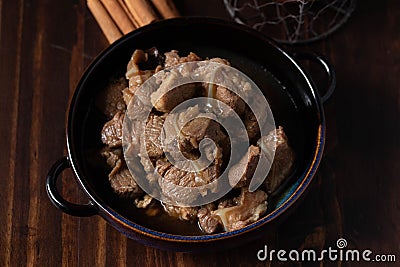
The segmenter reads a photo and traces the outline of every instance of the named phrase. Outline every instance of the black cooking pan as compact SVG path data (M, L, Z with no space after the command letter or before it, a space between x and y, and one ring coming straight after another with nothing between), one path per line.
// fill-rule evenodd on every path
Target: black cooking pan
M200 251L213 249L217 247L230 247L255 238L271 230L271 224L283 215L304 193L310 184L321 159L325 141L325 121L322 103L332 93L335 83L334 71L322 57L308 54L291 55L283 50L274 42L256 31L241 25L216 19L200 18L179 18L159 22L140 28L117 41L100 54L85 72L77 87L71 102L68 116L67 131L68 156L56 162L48 174L46 188L51 201L64 212L76 216L90 216L98 214L124 234L145 244L166 249L185 251ZM129 201L118 198L112 191L108 182L107 173L102 166L102 160L97 156L101 146L100 132L106 119L96 107L95 99L100 90L105 87L111 78L123 77L126 69L126 65L135 49L146 49L156 46L162 53L176 48L183 56L192 51L204 58L219 57L228 59L234 67L248 75L261 89L269 102L277 124L283 126L297 157L295 170L278 192L268 199L269 205L268 214L256 222L244 228L233 232L205 235L196 230L198 226L175 222L172 227L164 217L150 219L134 208ZM88 204L84 205L73 204L65 200L58 192L56 186L56 179L62 171L72 166L77 181L89 200ZM322 99L311 80L297 62L298 59L314 60L321 64L329 77L329 89Z

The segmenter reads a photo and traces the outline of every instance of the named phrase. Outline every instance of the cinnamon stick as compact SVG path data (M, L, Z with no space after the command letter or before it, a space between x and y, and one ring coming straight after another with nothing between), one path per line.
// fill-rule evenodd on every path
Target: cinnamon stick
M120 5L123 9L126 14L129 18L133 25L137 28L141 27L140 26L139 24L134 18L130 12L125 2L123 1L125 0L118 0L118 1Z
M100 0L87 0L87 5L89 9L98 23L102 31L106 37L109 42L110 43L114 43L113 42L123 36L122 35L122 34L119 30L110 16L107 12Z
M173 1L174 0L151 0L153 4L157 9L160 14L161 14L163 18L168 19L168 18L172 18L180 16L178 11Z
M137 20L140 26L143 26L155 21L159 19L158 18L156 14L152 8L149 2L145 0L124 0L130 12L133 16L135 20Z
M124 10L120 5L118 1L119 0L101 0L101 1L108 12L117 25L120 30L123 34L126 34L130 32L136 28L133 24L128 16Z

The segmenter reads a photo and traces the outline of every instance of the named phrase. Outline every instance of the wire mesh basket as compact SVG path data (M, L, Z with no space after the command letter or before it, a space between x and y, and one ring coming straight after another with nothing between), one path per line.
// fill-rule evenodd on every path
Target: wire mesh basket
M356 0L258 0L224 0L224 3L231 17L237 22L245 24L266 34L279 42L292 44L309 42L317 40L327 36L341 26L348 19L355 8Z

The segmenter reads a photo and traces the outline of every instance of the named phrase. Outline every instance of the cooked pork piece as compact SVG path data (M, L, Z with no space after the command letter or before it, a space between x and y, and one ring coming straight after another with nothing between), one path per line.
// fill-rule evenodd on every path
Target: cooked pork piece
M220 139L224 138L225 134L221 131L220 126L216 121L203 117L199 117L201 118L196 118L187 123L182 129L179 137L180 141L180 145L186 150L194 149L198 149L200 141L205 138L209 138L213 140L218 144Z
M136 49L132 55L130 61L128 62L126 74L126 79L130 80L130 78L141 71L146 70L153 70L164 61L163 57L155 47L154 47L147 50Z
M215 98L220 101L226 104L240 116L242 116L245 110L246 106L244 101L238 95L226 88L221 86L217 86L216 89ZM227 117L230 114L226 114Z
M189 203L193 201L198 197L196 187L203 186L211 183L219 177L221 173L221 159L222 155L218 147L214 153L216 159L211 165L202 170L196 171L189 171L187 169L194 170L198 167L193 162L185 161L181 168L173 165L166 160L162 159L156 161L156 170L161 176L158 182L164 196L177 203ZM210 188L210 190L214 190L217 188ZM207 192L200 192L203 194L207 194ZM192 186L193 190L187 190L191 188ZM184 186L184 189L180 188Z
M295 155L288 143L288 139L281 126L279 128L265 136L261 137L261 138L258 142L258 144L264 154L270 159L272 157L269 155L275 151L274 159L269 173L265 181L266 188L269 194L275 191L279 185L283 182L284 179L288 177L293 168L295 159Z
M154 74L154 71L148 70L144 70L146 71L139 71L131 76L129 80L129 87L127 87L122 91L123 99L126 105L127 106L128 106L137 89L148 79Z
M171 113L168 115L169 119L165 121L164 126L164 130L165 130L163 138L164 138L164 143L167 147L170 144L174 143L176 141L176 137L180 135L180 130L185 126L185 122L191 121L192 120L197 117L200 113L199 107L196 105L178 113Z
M229 170L228 176L231 185L233 185L237 182L235 188L246 186L249 184L257 166L261 153L265 156L267 161L271 162L273 160L270 171L265 181L268 195L277 189L277 188L290 173L292 169L294 161L294 154L288 143L287 138L281 126L279 128L271 132L266 136L261 137L256 146L250 146L245 156Z
M179 113L170 114L170 120L167 120L164 126L164 151L169 153L174 158L178 149L187 159L196 159L200 153L199 148L199 143L206 138L212 139L222 150L223 154L229 156L230 146L229 139L225 133L217 122L207 117L202 117L200 112L198 106L193 106ZM210 161L212 158L212 146L207 146L208 142L204 143L205 150L210 152L206 156Z
M200 208L197 215L199 223L200 228L206 233L210 234L216 232L220 229L222 225L222 221L220 219L218 215L214 214L215 213L214 211L218 209L219 210L228 208L233 207L237 205L238 204L234 202L238 200L237 199L231 198L224 198L220 200L219 201L217 208L215 202L210 203Z
M226 231L231 231L239 229L259 219L265 212L267 208L267 194L261 190L258 190L254 192L248 192L247 189L242 188L240 196L235 200L236 206L220 209L215 210L211 212L213 215L217 216Z
M177 87L170 90L170 89L175 81L171 80L174 74L172 74L164 79L161 84L159 89L151 95L151 101L153 105L158 111L163 112L169 112L173 110L176 106L194 97L198 94L203 90L200 85L201 84L195 83L191 83L182 85Z
M197 95L201 92L203 92L203 88L201 88L201 84L192 83L183 85L173 88L174 84L176 84L176 80L182 75L187 76L191 73L190 68L182 68L179 72L173 71L166 73L163 77L159 77L160 86L158 90L151 95L151 100L152 104L158 111L165 112L169 112L178 105L183 102L187 100L192 98ZM164 67L171 67L181 63L187 62L198 61L202 59L195 54L191 53L186 57L180 57L175 49L171 51L166 53L165 54L165 60Z
M156 168L159 175L164 176L165 172L173 165L165 158L161 158L163 159L158 159L156 162Z
M146 146L146 150L150 158L158 158L162 156L163 154L163 150L161 141L160 136L161 134L164 121L164 116L159 116L152 114L151 114L148 121L146 125L144 137L145 144Z
M135 89L139 87L148 79L154 74L154 71L152 70L143 70L145 71L140 71L132 76L131 77L129 80L129 87L132 91L133 94Z
M143 194L143 191L136 182L134 178L132 176L128 168L124 167L121 167L118 171L114 171L114 170L109 174L109 178L110 184L111 186L118 195L125 197L129 197L133 198L139 196Z
M131 198L137 197L143 194L142 189L138 185L123 161L123 158L121 148L116 150L106 150L102 152L102 156L106 158L107 163L112 169L108 176L110 184L114 191L119 195L123 197L133 197Z
M209 59L210 63L211 62L222 64L229 66L231 65L229 61L225 59L217 57Z
M251 109L246 106L246 109L245 109L243 121L246 128L247 132L250 142L255 141L259 138L260 138L260 129L258 124L257 119L253 112L252 113Z
M259 147L251 145L246 153L241 160L230 169L228 175L229 180L230 184L236 188L239 188L244 186L248 186L252 178L256 168L259 161L260 154L261 152Z
M216 232L220 225L220 221L219 221L218 217L212 214L212 211L215 210L215 205L211 203L199 209L197 214L199 225L204 232L209 234L212 233Z
M194 221L196 219L198 208L196 207L185 207L175 206L167 204L163 204L164 208L164 209L170 216L181 219L182 220L190 221Z
M122 93L123 89L127 87L127 83L124 78L120 78L120 79L110 82L105 89L101 91L96 99L96 104L101 111L107 116L111 118L119 111L123 111L127 108L123 100L123 95Z
M140 162L143 167L144 171L148 174L151 175L154 169L154 165L152 160L148 157L142 155L144 155L145 145L143 143L139 146L141 146L140 151Z
M132 55L130 60L127 65L126 78L127 79L129 80L132 76L138 73L139 73L140 70L138 64L146 62L148 58L147 54L142 50L140 49L136 49Z
M196 61L198 61L202 60L201 58L194 53L192 52L190 52L188 56L184 57L180 57L177 50L172 50L169 52L167 52L163 55L165 55L165 59L164 66L166 68L171 67L177 65L181 63Z
M180 57L177 50L172 50L169 52L164 53L165 58L164 67L168 68L173 66L179 64L179 61Z
M150 195L147 194L142 197L144 198L136 198L134 201L136 207L139 208L147 208L149 206L153 199Z
M219 201L217 209L221 209L235 206L235 202L233 198L228 198L220 200Z
M215 138L218 130L219 130L219 125L215 123L211 119L203 117L199 117L201 118L196 118L187 123L182 129L181 132L181 136L186 139L190 143L193 148L198 148L199 146L199 142L207 136L210 136Z
M146 52L140 49L136 49L132 55L131 59L131 63L132 62L137 64L146 62L148 60L148 56Z
M179 59L179 63L183 63L188 62L198 61L203 60L199 56L192 52L190 52L186 57L182 57Z
M118 165L121 166L123 159L123 153L122 148L112 149L108 148L103 149L101 153L101 156L105 158L106 160L107 165L112 169Z
M164 174L163 180L168 183L185 187L195 187L205 185L210 183L218 178L220 174L220 166L213 164L203 170L199 171L186 171L172 165ZM176 199L179 200L179 198Z
M198 193L204 194L208 194L206 190L198 191L197 187L209 184L218 178L220 174L219 166L211 165L204 170L199 172L188 172L175 167L175 166L169 168L166 172L163 178L158 181L163 194L166 197L178 205L181 203L191 203L198 198ZM215 188L210 188L211 190L215 190Z
M154 48L144 51L139 49L135 50L127 66L126 79L129 80L129 86L123 90L123 100L127 106L138 88L157 71L154 70L158 64L161 64L162 58L159 54L158 50Z
M124 113L120 111L115 114L113 118L105 124L102 130L101 134L101 138L102 142L110 147L118 147L122 145L122 129L123 127Z

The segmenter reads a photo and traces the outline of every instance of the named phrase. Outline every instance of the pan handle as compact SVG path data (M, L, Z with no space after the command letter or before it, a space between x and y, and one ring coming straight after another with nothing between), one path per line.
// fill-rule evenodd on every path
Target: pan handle
M323 57L322 56L315 53L300 52L296 52L292 54L296 59L301 60L306 60L318 63L324 70L327 76L328 80L328 84L327 88L321 97L323 103L326 103L331 97L336 87L336 73L331 63Z
M67 214L75 216L83 217L92 216L98 214L98 212L93 203L89 202L88 204L75 204L68 201L63 198L58 191L56 186L59 175L66 169L71 167L70 161L67 157L63 157L63 158L54 163L49 172L47 176L46 183L46 189L48 196L53 204L62 211Z

